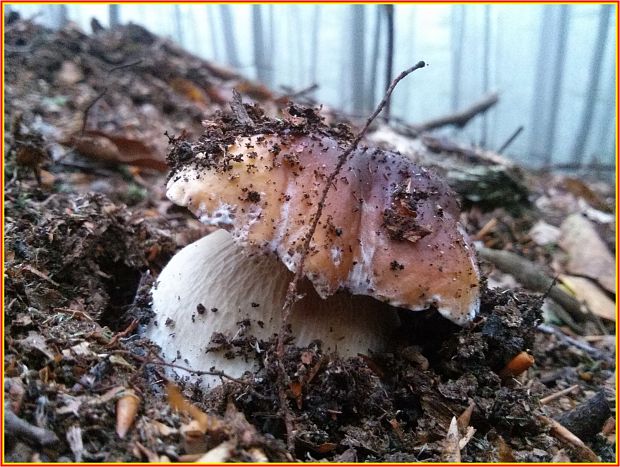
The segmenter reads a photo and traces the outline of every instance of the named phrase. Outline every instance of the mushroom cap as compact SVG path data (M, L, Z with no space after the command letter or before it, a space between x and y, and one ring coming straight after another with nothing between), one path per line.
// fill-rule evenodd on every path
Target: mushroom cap
M444 181L401 154L370 148L360 148L349 157L329 191L320 220L304 264L304 273L321 297L325 298L344 288L353 294L368 295L397 307L420 310L434 306L445 317L462 326L474 317L479 307L479 275L474 253L458 220L460 212L455 194ZM237 243L250 252L275 253L290 271L296 271L300 261L302 248L326 182L347 145L332 136L321 133L300 134L282 132L277 134L237 135L231 143L209 141L193 148L194 157L175 167L167 186L167 195L174 203L187 207L203 221L229 229Z

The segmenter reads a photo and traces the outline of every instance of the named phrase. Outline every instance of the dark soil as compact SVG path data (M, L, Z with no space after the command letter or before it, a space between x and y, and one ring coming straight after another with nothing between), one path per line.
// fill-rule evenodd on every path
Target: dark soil
M286 449L287 432L279 405L276 336L260 345L272 364L235 381L222 377L223 385L205 394L198 386L177 382L194 408L213 417L209 427L190 428L202 416L178 411L166 391L166 366L142 331L151 318L150 290L159 272L176 251L210 231L164 197L166 175L145 166L129 167L121 161L103 161L63 143L66 135L80 130L86 109L106 85L109 89L88 114L88 127L153 144L153 155L163 161L168 134L172 137L171 165L192 156L190 132L198 136L205 115L227 109L229 90L244 83L244 98L274 109L284 108L273 94L233 73L198 59L134 24L88 35L72 26L56 33L14 17L6 30L5 242L4 365L5 409L41 432L6 429L5 460L15 462L89 462L188 461L216 447L226 446L225 461L441 462L451 453L446 437L453 417L461 420L460 434L476 430L459 454L465 462L549 462L556 459L589 460L583 451L555 436L543 416L560 419L602 391L605 405L594 428L582 434L582 439L603 462L615 462L615 446L602 426L614 404L615 336L605 335L588 343L578 335L565 339L567 329L543 322L541 295L514 288L482 288L482 310L469 329L458 327L432 311L407 314L394 352L344 359L322 352L320 341L306 348L287 347L283 363L290 383L286 389L295 431L293 453ZM485 238L485 245L516 252L550 270L556 252L533 244L525 233L541 213L527 207L518 214L468 203L464 217L469 233L476 234L493 216L500 219L499 226ZM340 122L325 128L315 112L295 104L285 118L295 117L300 131L331 131L345 141L353 131ZM118 402L129 389L140 400L136 418L124 439L117 434ZM534 356L536 363L520 376L505 377L505 366L523 350ZM220 112L221 126L206 131L230 134L243 131L234 115ZM76 64L83 77L69 87L57 75L67 61ZM576 384L580 389L543 406L539 399ZM246 109L258 127L268 121L257 105ZM232 351L253 352L241 338L234 341ZM536 177L530 188L534 198L544 181ZM601 235L611 244L614 232L602 227ZM114 72L109 69L138 60L139 64ZM483 263L484 277L493 276L492 267ZM589 333L599 325L588 321L583 327ZM205 94L196 94L188 81Z

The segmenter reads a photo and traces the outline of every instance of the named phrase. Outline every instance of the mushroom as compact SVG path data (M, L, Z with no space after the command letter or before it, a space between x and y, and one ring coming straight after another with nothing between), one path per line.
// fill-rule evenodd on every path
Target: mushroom
M152 291L153 307L157 317L147 327L147 336L161 347L163 356L179 365L197 370L221 370L231 377L239 377L246 371L257 368L257 362L250 356L256 352L261 353L260 341L268 339L280 330L282 311L288 286L294 275L274 256L260 255L248 256L234 243L230 234L224 230L218 230L183 248L174 256L161 273ZM336 352L345 358L372 351L386 350L386 344L400 323L396 309L365 296L352 296L343 290L323 300L315 292L310 282L305 280L300 290L305 296L295 304L290 317L290 323L295 345L306 346L320 338L323 352ZM203 375L202 380L207 387L217 385L220 380L217 376ZM241 346L245 346L248 355L232 355ZM187 371L177 371L181 376L187 376Z
M339 133L313 119L312 124L297 126L281 122L263 122L255 127L224 125L223 120L207 124L207 133L195 146L177 142L171 154L173 171L167 185L167 197L175 203L189 208L202 222L226 229L229 233L218 231L181 250L163 270L153 294L153 305L160 327L150 326L149 334L169 358L175 348L195 369L222 362L199 350L196 359L188 359L191 348L204 348L212 333L235 334L247 318L263 322L264 328L251 331L259 339L279 331L282 304L288 283L300 264L303 246L327 180L349 142ZM474 253L458 220L460 210L454 193L442 180L403 155L374 148L359 148L346 161L329 191L304 264L304 299L293 309L291 322L297 345L305 345L314 339L322 340L326 348L347 356L388 348L389 335L398 324L397 308L415 311L433 308L453 322L464 326L473 319L479 308L479 275ZM199 303L206 308L219 309L198 324L187 322ZM222 370L237 375L253 367L253 362L226 362ZM162 318L182 322L183 332L162 329ZM260 306L247 308L248 299Z

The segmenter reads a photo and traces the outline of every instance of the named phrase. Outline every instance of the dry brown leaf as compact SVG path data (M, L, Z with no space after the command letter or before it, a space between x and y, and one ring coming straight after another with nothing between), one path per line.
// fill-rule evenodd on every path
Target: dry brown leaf
M596 209L608 212L612 212L612 209L601 197L585 184L582 180L569 177L565 177L562 181L561 186L568 191L577 197L583 198L588 204Z
M498 452L498 461L501 463L512 463L516 462L516 458L514 456L512 448L509 446L501 436L498 436L497 442Z
M561 224L561 235L559 244L568 254L568 261L566 265L567 273L588 277L597 281L608 291L615 294L616 290L615 261L605 244L590 221L580 214L572 214Z
M173 409L188 413L197 423L198 429L203 433L221 428L222 422L216 417L208 415L185 399L178 388L173 384L169 382L166 386L168 397L168 402Z
M112 135L96 130L89 130L81 134L75 135L63 143L73 147L83 155L101 161L126 164L149 168L163 172L167 171L168 167L163 156L143 142L138 140Z
M183 78L178 77L172 79L169 84L177 93L182 95L192 102L203 105L209 105L210 100L205 91L191 81Z
M568 289L570 289L578 300L585 303L589 310L593 313L602 318L614 321L616 320L616 305L594 282L589 279L582 277L566 275L561 275L560 279Z
M216 77L225 81L231 80L239 78L239 74L235 71L233 69L224 67L211 62L203 62L203 66L208 70L210 74Z
M323 454L331 452L335 450L338 446L338 445L339 444L326 442L319 445L316 450L320 453Z
M116 406L116 432L121 439L125 437L133 423L137 414L140 404L140 399L136 393L130 389L126 389L117 401Z
M195 461L198 463L223 463L228 461L233 450L235 446L231 441L226 441L212 449L207 452Z
M53 186L56 180L56 176L50 172L42 169L40 172L41 184L43 187L50 188Z
M457 422L460 433L464 433L468 427L476 404L472 401L469 405L458 418Z
M234 86L237 91L241 94L246 95L255 100L260 101L268 101L274 100L274 96L270 89L261 83L248 81L249 80L242 80Z
M601 432L606 438L609 442L611 444L615 443L616 426L616 422L613 416L606 421L601 431Z
M218 105L223 106L227 105L231 101L233 97L232 89L221 86L208 86L205 90L211 102Z
M178 430L163 423L156 420L152 420L154 421L150 421L150 423L160 435L165 437L170 435L175 434L179 431Z
M156 463L160 462L160 458L157 454L140 443L136 440L135 447L137 452L133 452L136 457L142 457L138 454L144 455L150 463Z
M293 396L296 401L297 406L301 411L302 405L302 384L298 381L292 381L289 386L289 388Z

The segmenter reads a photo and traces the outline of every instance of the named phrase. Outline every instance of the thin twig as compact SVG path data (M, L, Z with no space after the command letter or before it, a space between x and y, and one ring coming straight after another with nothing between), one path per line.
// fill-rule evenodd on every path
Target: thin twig
M524 125L520 125L513 133L502 145L497 152L501 154L502 153L509 147L520 134L524 129Z
M417 125L421 131L428 131L449 125L455 126L458 128L462 128L467 125L467 123L477 115L485 113L499 101L499 94L495 93L492 93L485 96L479 101L475 103L466 109L455 113L430 120L421 124Z
M599 457L578 437L557 421L545 416L541 415L538 417L543 423L550 427L550 434L556 438L574 447L580 457L579 462L595 463L600 461Z
M546 334L552 334L557 336L562 341L567 344L575 347L589 354L593 359L611 362L613 361L613 357L593 347L586 343L582 342L567 335L560 330L553 326L545 324L541 324L536 328L540 331Z
M105 87L88 105L85 109L84 112L82 121L81 134L82 135L84 134L87 124L89 112L93 107L106 93L109 87Z
M356 149L372 123L385 107L398 83L411 73L426 66L425 61L421 61L399 74L392 82L387 90L385 95L373 113L367 120L363 128L353 140L348 148L340 155L336 166L329 176L326 181L309 230L305 238L296 272L289 285L283 309L281 327L278 337L276 351L279 374L279 386L280 406L287 430L287 447L292 451L294 447L294 436L292 428L291 415L286 396L286 373L283 363L285 338L287 334L288 320L293 306L299 298L298 287L304 275L304 264L310 248L310 244L322 214L328 193L340 171L350 156Z
M105 95L108 90L108 85L88 104L83 113L82 125L80 134L83 135L86 129L89 114L91 110L98 101ZM110 76L111 73L118 70L128 68L137 65L142 62L142 59L125 64L122 64L109 69L107 73L106 78Z
M540 399L539 402L541 405L545 405L559 398L569 394L579 387L580 386L576 384L574 385L569 387L551 394Z
M182 370L197 376L205 376L203 375L215 376L245 385L249 383L239 379L228 375L222 371L214 370L213 371L199 370L163 361L164 360L157 361L150 359L151 353L150 351L146 358L136 354L128 350L115 350L113 353L127 355L142 363L168 367Z

